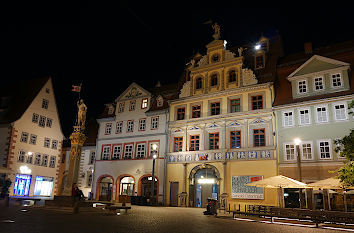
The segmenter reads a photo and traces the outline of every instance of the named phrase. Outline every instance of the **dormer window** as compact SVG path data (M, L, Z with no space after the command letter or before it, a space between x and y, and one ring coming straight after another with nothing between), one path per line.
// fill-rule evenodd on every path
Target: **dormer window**
M307 81L305 80L300 80L302 81L298 81L298 93L300 94L307 93Z
M109 106L108 109L108 113L109 115L113 114L114 110L114 107L113 106Z
M162 96L158 96L157 99L157 107L162 107L163 105L163 100Z
M142 108L143 109L147 108L148 104L148 98L146 98L142 99L141 109Z
M314 79L314 87L315 91L320 91L324 89L324 86L323 77L318 77Z
M212 87L217 86L218 82L218 79L217 74L213 74L211 77L210 82L210 86Z
M263 53L259 54L258 53L255 57L255 69L261 69L265 67L265 57Z
M130 100L130 104L129 111L134 111L135 110L135 106L136 102L135 100L131 101Z
M202 89L202 78L200 77L199 76L196 80L196 84L195 88L198 89Z
M339 73L335 74L332 74L332 87L335 88L342 87L343 84L341 74Z
M237 82L237 75L236 70L231 70L230 72L229 70L228 77L228 81L229 83L233 82Z

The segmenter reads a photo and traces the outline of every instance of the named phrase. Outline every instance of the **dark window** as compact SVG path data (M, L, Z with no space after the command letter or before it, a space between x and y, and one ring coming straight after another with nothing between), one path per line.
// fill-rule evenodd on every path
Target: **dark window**
M201 106L199 105L194 105L196 106L192 106L192 118L199 118L201 115Z
M235 70L233 70L229 71L228 83L229 82L236 82L237 80L237 74Z
M231 131L230 137L231 143L231 148L241 148L241 131Z
M255 58L255 68L258 69L264 68L264 55L257 55Z
M214 102L216 103L211 103L211 115L219 115L220 113L220 102Z
M202 87L202 78L200 77L196 79L196 89L201 89Z
M211 77L211 86L217 86L218 82L218 79L217 74L213 74Z
M174 152L178 152L182 151L183 139L183 137L174 137Z
M209 136L209 148L210 150L215 149L219 149L219 133L210 133Z
M177 111L177 120L181 120L185 119L185 108L184 107L182 108L178 108Z
M255 129L253 130L254 140L254 147L258 147L265 146L265 129Z
M230 100L230 112L232 113L236 112L240 112L241 111L240 108L240 98L236 98L238 99L234 99Z
M198 151L199 149L199 135L191 135L190 138L190 151Z
M252 104L252 110L263 109L263 96L261 95L257 95L259 96L252 96L251 103L252 101L251 106Z

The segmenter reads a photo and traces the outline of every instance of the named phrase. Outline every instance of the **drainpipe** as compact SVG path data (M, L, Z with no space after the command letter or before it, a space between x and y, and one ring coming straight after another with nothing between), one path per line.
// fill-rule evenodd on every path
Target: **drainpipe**
M167 152L169 152L169 142L168 144L169 138L169 112L167 109L166 113L166 117L165 136L165 146L164 163L164 175L163 192L163 198L162 203L165 207L166 203L166 193L167 179L166 181L167 175Z
M274 142L273 142L275 147L276 163L276 175L279 175L278 156L277 152L278 146L277 148L278 143L277 130L277 126L276 115L273 108L274 101L273 97L273 93L271 88L271 84L269 83L268 82L268 87L270 91L271 99L271 105L272 113L274 121L274 130L273 134L274 138ZM273 89L274 91L274 87L273 85Z

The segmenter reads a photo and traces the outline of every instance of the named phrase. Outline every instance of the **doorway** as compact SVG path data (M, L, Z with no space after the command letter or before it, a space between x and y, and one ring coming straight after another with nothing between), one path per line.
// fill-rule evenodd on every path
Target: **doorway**
M113 182L112 178L108 177L104 177L100 182L100 193L99 200L104 201L111 201L112 195L112 190Z
M170 182L170 205L173 206L178 206L178 198L179 186L179 182Z

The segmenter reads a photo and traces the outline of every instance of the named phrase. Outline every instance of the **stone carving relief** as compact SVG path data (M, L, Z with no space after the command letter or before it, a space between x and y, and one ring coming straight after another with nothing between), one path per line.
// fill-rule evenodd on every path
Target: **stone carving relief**
M191 81L186 81L188 82L185 82L180 92L179 98L187 97L190 96L191 86Z
M252 70L251 70L247 68L243 69L242 70L242 74L243 86L246 86L256 84L258 83L258 81L255 75Z

